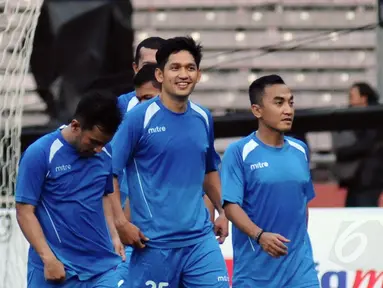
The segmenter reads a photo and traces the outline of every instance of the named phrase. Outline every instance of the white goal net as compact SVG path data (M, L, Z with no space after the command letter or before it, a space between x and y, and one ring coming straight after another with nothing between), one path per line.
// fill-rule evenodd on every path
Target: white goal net
M33 45L33 39L41 6L43 0L0 0L0 170L0 278L0 288L26 288L26 253L27 245L18 228L15 217L14 202L15 180L20 153L20 139L22 124L23 103L25 92L25 80L29 72L29 63Z

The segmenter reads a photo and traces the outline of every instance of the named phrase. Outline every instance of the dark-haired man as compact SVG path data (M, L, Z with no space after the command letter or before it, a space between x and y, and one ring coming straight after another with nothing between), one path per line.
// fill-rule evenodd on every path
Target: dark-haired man
M28 147L21 158L16 185L16 203L17 219L21 229L31 245L28 260L28 288L41 287L86 288L102 287L107 288L115 288L121 279L115 269L121 261L121 257L116 254L124 255L124 251L113 222L113 216L108 194L113 192L113 184L111 151L109 143L121 122L121 115L117 105L117 97L93 92L80 100L73 118L70 124L42 137Z
M144 102L151 99L156 96L159 95L161 86L155 77L155 71L157 67L157 64L152 63L144 66L134 77L133 82L135 89L136 96L139 102Z
M165 40L159 37L149 37L140 42L136 48L135 61L133 64L133 69L136 75L141 69L141 68L148 64L156 64L156 60L155 55L158 50L164 42ZM119 96L118 103L120 110L123 115L132 108L139 103L139 101L136 96L136 91L132 91L132 92Z
M294 117L293 94L279 75L268 75L255 80L249 88L249 93L252 111L258 122L258 131L230 145L224 154L221 170L224 206L227 217L233 224L233 236L234 264L233 287L249 287L320 288L312 256L311 247L307 231L307 204L315 195L309 168L309 152L304 142L283 135L291 129Z
M201 46L197 45L192 38L184 37L176 37L166 41L157 52L156 59L159 67L156 71L156 78L161 84L160 96L141 104L126 114L125 119L115 137L113 169L116 176L121 177L123 171L126 167L131 204L132 223L127 222L123 215L116 215L116 223L123 242L137 247L132 254L128 287L229 287L226 266L218 243L212 230L212 225L202 197L203 188L219 213L214 229L222 243L227 235L227 220L221 205L220 182L217 170L218 162L217 154L214 148L214 137L212 116L208 110L189 101L188 99L200 77Z

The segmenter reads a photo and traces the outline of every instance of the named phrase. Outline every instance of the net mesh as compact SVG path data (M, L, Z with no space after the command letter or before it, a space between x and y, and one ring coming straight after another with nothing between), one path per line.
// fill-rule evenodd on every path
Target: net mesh
M15 181L20 153L20 139L22 124L23 100L25 93L25 80L29 72L29 63L33 45L33 40L41 5L43 0L0 0L0 166L1 170L0 177L0 288L21 288L26 286L26 261L25 257L27 246L24 238L20 236L20 231L17 226L14 209L14 201Z

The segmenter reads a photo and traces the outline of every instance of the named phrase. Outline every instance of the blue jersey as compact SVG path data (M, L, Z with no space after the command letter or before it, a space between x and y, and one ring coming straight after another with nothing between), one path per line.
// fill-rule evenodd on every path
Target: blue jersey
M138 104L139 102L138 98L136 96L136 92L134 91L128 93L120 95L118 98L118 106L122 115L125 115L126 112L130 110Z
M124 114L129 111L136 106L139 102L138 98L136 97L136 93L137 92L133 91L126 94L122 94L122 95L118 97L118 106L122 115L126 115ZM125 171L123 177L119 177L119 185L121 193L121 200L120 198L123 208L125 205L125 203L129 193L127 184L126 180Z
M288 247L288 255L275 260L270 256L253 240L243 233L233 225L232 235L234 258L234 284L239 285L243 279L252 279L255 287L288 287L286 283L281 282L294 276L295 272L302 262L309 261L308 266L312 265L312 258L309 247L310 243L305 241L307 234L307 222L306 210L308 202L314 198L314 191L311 179L308 158L308 149L304 143L293 138L285 137L283 147L279 148L266 145L253 134L229 146L223 157L221 170L223 199L228 202L238 204L255 224L266 231L280 234L289 239L291 243L285 243ZM317 283L317 279L313 279L314 283Z
M150 240L146 245L158 248L168 248L183 247L195 244L209 236L212 226L209 220L209 214L204 204L202 193L205 174L217 170L218 162L214 146L213 120L209 111L189 101L186 113L175 113L167 109L162 103L158 96L128 112L115 137L113 148L114 153L113 162L113 172L120 177L126 167L132 220Z
M88 158L81 158L75 149L62 136L61 131L58 130L44 136L29 146L21 158L16 187L16 202L29 204L35 206L35 214L42 228L48 244L56 256L64 265L69 275L78 275L81 280L86 280L96 275L106 272L120 263L121 259L114 251L103 209L103 196L113 191L111 147L105 146L102 152ZM32 266L43 269L43 264L39 256L34 249L30 247L28 263Z

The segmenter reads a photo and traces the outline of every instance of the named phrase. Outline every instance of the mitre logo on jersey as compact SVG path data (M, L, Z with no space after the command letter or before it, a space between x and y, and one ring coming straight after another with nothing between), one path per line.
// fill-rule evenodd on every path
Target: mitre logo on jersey
M158 127L149 128L148 131L149 134L156 133L161 133L166 131L166 127L164 126L156 126Z
M268 162L258 162L258 163L250 165L251 170L266 168L270 165L269 164Z
M62 165L55 167L55 171L58 172L62 172L66 171L71 170L71 165L67 164L69 165Z

